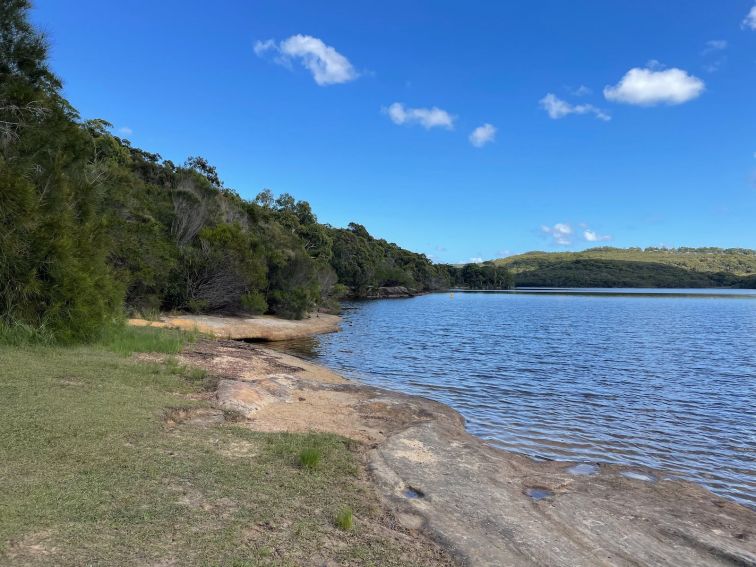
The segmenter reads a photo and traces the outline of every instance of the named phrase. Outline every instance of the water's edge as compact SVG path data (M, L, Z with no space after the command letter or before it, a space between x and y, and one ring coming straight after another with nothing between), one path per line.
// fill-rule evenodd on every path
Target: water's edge
M281 343L273 347L318 363L359 382L433 399L450 406L456 410L460 410L459 403L463 404L462 409L467 398L461 397L454 398L457 403L450 403L443 390L429 389L434 379L428 374L434 371L428 357L433 355L433 351L425 351L425 340L415 340L413 344L407 344L413 337L401 335L402 329L395 330L402 339L392 340L393 334L384 333L385 327L374 328L374 322L369 316L352 318L348 313L362 310L372 305L378 308L377 304L394 305L398 307L391 312L404 312L407 305L411 306L414 299L402 301L374 301L353 303L346 306L344 325L344 331L334 338L323 337L319 339ZM712 486L719 487L712 492L735 500L754 508L756 501L747 498L741 499L736 491L752 491L752 485L745 484L738 488L728 489L722 482L723 476L702 478L693 474L687 474L680 469L668 468L663 461L656 462L645 453L637 453L642 449L634 448L635 430L639 428L642 433L649 428L649 422L656 427L666 427L668 423L665 419L674 419L663 414L657 418L652 413L646 422L627 424L621 428L624 446L629 448L630 454L601 452L597 450L587 451L583 450L584 456L576 459L572 452L564 452L558 445L556 450L543 452L538 446L514 443L511 439L505 443L483 429L473 420L467 422L468 430L490 446L507 451L513 451L537 459L549 461L598 463L598 462L647 467L666 477L693 481L712 491ZM720 465L717 461L717 453L709 454L702 452L706 448L690 445L690 453L684 457L689 463L691 459L701 459L697 464L698 470L722 473ZM595 395L602 396L601 388L589 398L574 397L568 390L561 398L557 395L556 402L571 405L571 412L577 406L581 412L587 412L589 407L594 407L596 402ZM747 425L750 414L744 414L737 429L727 433L735 439L746 439L733 449L739 451L740 459L747 459L750 444L747 439ZM507 413L513 408L512 404L520 405L532 403L532 393L526 390L520 394L518 389L506 390ZM380 357L387 352L394 355L388 366L381 366L377 368L383 375L377 376L369 374L376 369L375 365L385 361ZM356 337L367 344L369 350L378 352L374 358L365 357L366 350L359 350L360 345L352 344ZM676 459L681 458L673 444L667 447L661 445L660 450ZM672 429L668 432L668 436L681 436L680 425L671 425ZM473 354L471 360L471 368L480 370L482 362ZM554 439L553 443L560 443L560 436L550 437L548 432L539 432L542 438ZM408 350L414 358L405 368L402 357L406 355ZM463 380L454 379L453 383L465 384L464 389L469 389L469 379ZM422 365L421 374L426 375L418 382L419 377L412 373L418 372L418 360ZM741 479L733 477L726 481L737 487ZM525 421L517 427L527 431L529 421ZM348 350L339 351L334 354L335 350L355 348L354 354ZM698 427L695 421L685 425L689 427ZM631 458L635 453L645 457L641 459ZM439 384L438 388L454 387L456 386L444 386L445 382ZM592 423L583 426L589 430L593 428ZM587 391L581 385L576 391ZM559 423L554 423L553 428L559 429ZM669 299L670 292L662 294ZM576 368L573 372L580 374L580 369ZM532 380L529 373L524 379ZM467 408L468 412L480 410ZM491 292L484 292L485 296L490 296ZM392 378L393 372L397 372L396 378ZM464 391L464 395L476 395ZM716 304L711 304L711 308L717 308ZM693 398L699 394L693 391ZM527 395L523 402L522 395ZM346 351L350 354L339 354ZM352 324L355 328L350 332ZM662 396L661 401L667 403ZM721 413L723 408L715 413ZM756 299L756 292L752 297ZM684 417L677 419L688 419ZM746 472L744 468L742 474Z

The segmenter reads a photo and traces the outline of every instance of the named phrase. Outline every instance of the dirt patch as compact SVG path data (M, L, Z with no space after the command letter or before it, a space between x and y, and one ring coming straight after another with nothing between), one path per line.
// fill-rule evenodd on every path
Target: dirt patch
M9 542L5 556L13 561L12 565L22 565L28 562L38 562L42 560L49 560L59 550L54 544L52 531L41 531L35 533L29 534Z
M318 431L329 432L370 444L382 441L384 437L380 431L363 423L354 407L359 399L356 395L337 391L323 390L300 389L293 391L287 403L276 403L268 405L250 417L249 426L257 430L270 432L275 431L300 432Z
M163 422L166 428L173 429L182 424L186 424L198 426L207 426L216 425L224 422L225 418L224 411L212 408L191 408L177 407L175 408L167 408L163 414Z

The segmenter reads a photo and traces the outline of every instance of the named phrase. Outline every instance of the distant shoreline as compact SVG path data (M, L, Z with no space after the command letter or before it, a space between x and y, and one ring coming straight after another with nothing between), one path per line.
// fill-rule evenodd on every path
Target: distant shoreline
M653 297L666 297L670 296L712 298L741 298L756 299L756 290L737 288L628 288L617 287L615 288L577 287L519 287L521 288L494 290L452 289L442 293L493 293L516 294L528 294L535 295L548 294L614 296L619 295ZM721 293L726 291L732 293Z

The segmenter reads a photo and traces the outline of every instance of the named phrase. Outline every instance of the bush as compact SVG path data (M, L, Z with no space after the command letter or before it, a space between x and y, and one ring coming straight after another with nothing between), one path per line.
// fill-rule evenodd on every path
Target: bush
M247 311L254 314L261 314L267 311L268 305L263 294L259 292L248 292L242 296L241 301L242 307Z

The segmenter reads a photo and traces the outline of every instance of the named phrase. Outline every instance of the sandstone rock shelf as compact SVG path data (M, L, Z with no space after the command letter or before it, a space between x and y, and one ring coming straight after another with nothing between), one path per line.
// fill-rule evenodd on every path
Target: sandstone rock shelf
M225 339L239 339L269 341L289 340L338 331L340 326L341 318L335 315L319 313L301 320L289 320L271 316L254 316L250 317L232 316L193 315L163 316L157 321L151 321L143 319L132 319L128 321L129 325L180 329L187 331L195 331Z

